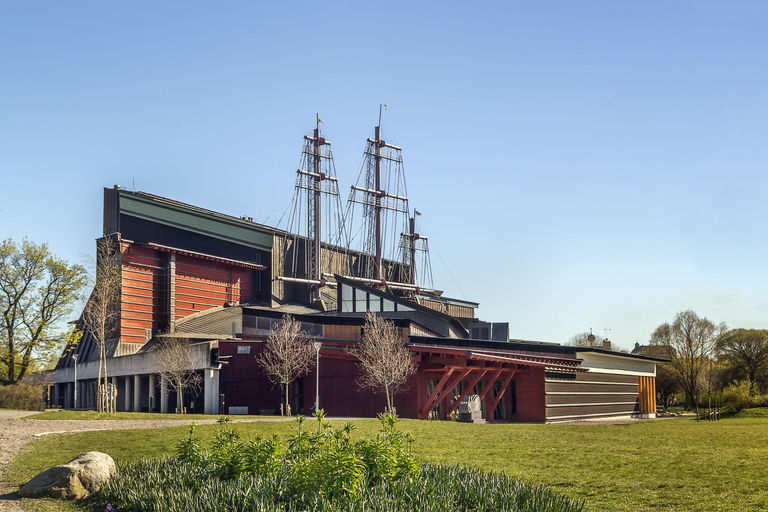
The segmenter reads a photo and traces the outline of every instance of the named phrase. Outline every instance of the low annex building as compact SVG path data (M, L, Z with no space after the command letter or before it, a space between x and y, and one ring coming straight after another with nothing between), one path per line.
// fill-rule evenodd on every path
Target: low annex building
M655 357L513 339L505 331L481 322L474 316L478 303L447 298L439 292L424 294L413 288L404 293L337 270L322 280L322 290L313 294L305 282L309 276L288 279L288 262L301 252L301 241L280 230L147 193L127 191L117 187L104 190L104 234L119 242L121 279L120 324L108 342L108 373L118 394L117 405L120 411L174 412L177 397L162 377L151 348L163 336L183 338L193 346L194 368L202 377L202 390L182 397L187 411L211 414L275 414L279 409L281 392L270 383L255 362L272 325L288 313L301 322L303 330L321 344L319 368L295 382L291 390L294 412L308 414L314 403L316 378L321 406L331 416L373 416L384 409L384 397L360 388L354 347L361 339L365 313L370 310L396 323L418 367L405 390L395 397L397 413L406 418L450 418L466 395L479 395L485 421L553 422L626 416L655 417ZM99 348L87 331L76 347L64 353L51 375L51 405L67 408L75 407L75 370L77 374L77 408L95 408ZM324 247L325 251L351 259L366 257L335 247Z

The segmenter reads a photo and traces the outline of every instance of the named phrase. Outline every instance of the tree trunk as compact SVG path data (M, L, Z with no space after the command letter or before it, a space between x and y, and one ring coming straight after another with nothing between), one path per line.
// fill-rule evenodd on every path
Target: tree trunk
M285 387L284 392L285 390L284 397L284 412L287 417L290 417L290 411L289 407L288 398L289 383L285 383L284 385Z

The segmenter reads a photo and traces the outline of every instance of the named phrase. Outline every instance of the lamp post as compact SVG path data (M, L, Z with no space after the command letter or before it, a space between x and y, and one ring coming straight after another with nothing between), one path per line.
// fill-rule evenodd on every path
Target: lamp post
M320 354L320 350L322 343L317 341L313 343L313 345L316 351L316 391L315 408L316 413L319 408L319 368Z
M77 409L77 362L78 354L73 354L74 368L74 392L73 397L74 405L74 409Z

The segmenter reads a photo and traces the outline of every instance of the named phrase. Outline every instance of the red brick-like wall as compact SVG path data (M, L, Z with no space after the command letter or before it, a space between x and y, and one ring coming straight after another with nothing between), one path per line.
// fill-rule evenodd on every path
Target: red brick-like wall
M122 279L121 294L121 340L125 342L146 343L146 329L159 329L164 306L162 292L164 285L165 276L163 255L154 250L141 248L127 242L122 241L121 270Z
M250 270L184 256L176 256L176 321L191 314L224 304L231 301L240 301L251 297L252 281L252 274Z
M539 367L521 369L514 377L516 389L516 407L517 411L516 420L523 422L546 422L545 389L545 376L544 369Z
M145 343L147 328L156 331L168 327L169 316L170 284L168 259L170 254L123 241L121 260L122 285L121 296L121 338L122 342ZM253 270L204 259L178 255L176 259L175 286L175 320L233 301L243 302L250 300L253 294Z

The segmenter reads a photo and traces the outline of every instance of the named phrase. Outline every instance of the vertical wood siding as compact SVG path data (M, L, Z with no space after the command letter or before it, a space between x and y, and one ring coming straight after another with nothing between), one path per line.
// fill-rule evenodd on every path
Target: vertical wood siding
M656 413L656 403L655 396L656 398L655 385L655 377L638 377L639 397L639 412L642 414Z

